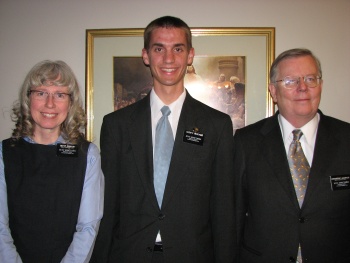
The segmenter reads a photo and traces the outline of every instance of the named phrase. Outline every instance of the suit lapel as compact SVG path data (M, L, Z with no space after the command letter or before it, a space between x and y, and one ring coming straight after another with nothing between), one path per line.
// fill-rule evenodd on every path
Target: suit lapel
M299 209L299 205L296 196L289 168L288 162L280 128L277 117L279 113L276 113L272 118L268 119L263 127L262 126L261 132L264 136L262 141L261 148L262 152L273 171L275 176L283 188L289 198L296 208Z
M332 157L335 156L336 151L340 142L333 134L328 127L327 120L325 116L319 111L320 115L320 119L315 145L313 161L311 167L309 179L306 193L304 201L303 206L307 204L315 190L321 179L321 178L325 176L325 171L326 171Z
M195 127L199 126L198 120L199 116L197 113L196 107L193 107L194 102L192 97L187 93L181 112L177 129L171 161L165 190L164 195L162 208L166 207L167 204L171 198L178 185L186 174L187 167L191 162L194 155L193 153L198 146L191 144L183 142L183 135L185 130L191 130Z
M146 192L147 192L147 195L152 197L152 202L156 209L159 209L154 190L153 179L153 155L152 138L151 119L150 98L149 94L135 107L135 110L131 115L129 130L130 140L131 146L135 159L137 168Z

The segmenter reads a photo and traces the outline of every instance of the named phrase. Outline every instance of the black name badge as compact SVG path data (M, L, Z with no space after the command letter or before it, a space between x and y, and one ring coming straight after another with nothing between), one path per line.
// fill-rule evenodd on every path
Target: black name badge
M183 142L194 144L202 146L204 141L204 134L198 133L199 132L189 131L185 131L184 134L183 138Z
M330 176L331 189L334 191L339 190L345 190L350 189L350 175L339 175L341 176L336 175L338 176Z
M78 149L77 145L69 144L57 144L57 153L56 151L57 156L62 157L78 157Z

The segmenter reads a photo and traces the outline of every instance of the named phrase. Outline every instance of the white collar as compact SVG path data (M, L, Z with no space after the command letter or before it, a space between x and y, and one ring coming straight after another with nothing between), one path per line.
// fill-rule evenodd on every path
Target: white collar
M310 121L300 128L298 129L302 130L304 136L303 136L306 143L311 144L315 141L318 125L320 118L320 116L318 112ZM280 114L278 116L278 120L281 128L283 139L284 143L285 142L292 139L291 135L293 130L297 129Z

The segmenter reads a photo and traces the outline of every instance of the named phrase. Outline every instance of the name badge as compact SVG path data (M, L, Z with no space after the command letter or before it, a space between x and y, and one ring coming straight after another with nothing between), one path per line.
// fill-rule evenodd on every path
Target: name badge
M78 149L77 145L69 144L57 144L57 153L56 151L57 156L62 157L78 157Z
M334 191L339 190L345 190L350 189L350 175L342 175L338 176L330 176L331 189Z
M194 131L185 131L184 134L183 138L183 142L194 144L198 145L203 146L204 138L204 134L199 133Z

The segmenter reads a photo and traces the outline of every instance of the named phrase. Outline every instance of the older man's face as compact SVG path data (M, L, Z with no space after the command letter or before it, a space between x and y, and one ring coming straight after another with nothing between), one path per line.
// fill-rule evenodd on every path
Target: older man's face
M309 75L318 75L317 65L311 56L301 56L303 57L289 58L279 63L278 68L277 76L276 80L280 80L288 76L296 77L300 77L299 85L294 89L287 89L283 87L283 82L279 82L269 85L269 89L274 102L277 103L280 114L284 117L294 126L298 128L310 121L316 114L320 103L322 87L322 79L319 85L313 88L307 87L304 82L303 77Z

